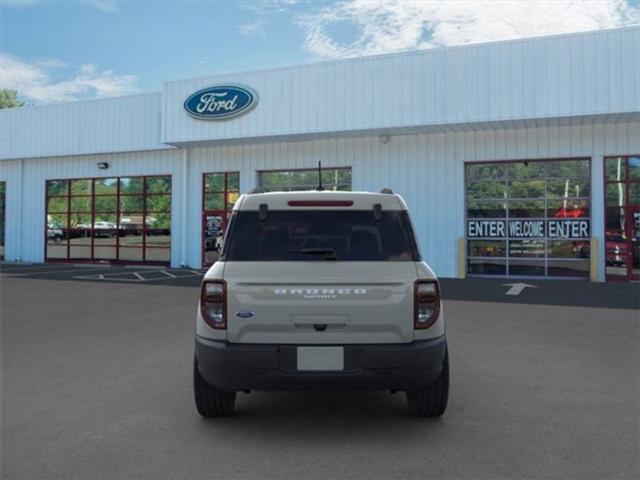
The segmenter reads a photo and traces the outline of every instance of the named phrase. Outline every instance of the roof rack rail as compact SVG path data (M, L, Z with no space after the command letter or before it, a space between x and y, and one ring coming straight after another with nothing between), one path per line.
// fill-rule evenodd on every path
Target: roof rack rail
M382 194L391 194L395 193L391 190L393 189L388 188L384 187L386 188L381 188L383 189L379 192Z

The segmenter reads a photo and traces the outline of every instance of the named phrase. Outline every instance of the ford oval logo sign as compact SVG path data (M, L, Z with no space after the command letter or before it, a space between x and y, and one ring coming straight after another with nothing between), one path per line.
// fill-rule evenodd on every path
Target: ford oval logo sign
M246 113L256 106L258 99L256 92L247 87L236 85L223 85L209 87L198 91L188 97L184 103L184 107L188 114L195 118L209 120L220 120L232 118Z

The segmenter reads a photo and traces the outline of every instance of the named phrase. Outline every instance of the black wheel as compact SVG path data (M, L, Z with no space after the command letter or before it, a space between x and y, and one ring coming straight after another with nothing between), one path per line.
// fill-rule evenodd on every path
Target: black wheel
M448 402L449 380L449 374L448 353L445 353L441 375L432 383L422 390L411 392L406 392L407 401L409 413L414 416L431 417L441 416L445 412Z
M235 405L236 392L224 392L217 389L206 382L199 373L197 363L194 358L194 394L196 406L198 413L205 417L214 417L227 416L233 413Z

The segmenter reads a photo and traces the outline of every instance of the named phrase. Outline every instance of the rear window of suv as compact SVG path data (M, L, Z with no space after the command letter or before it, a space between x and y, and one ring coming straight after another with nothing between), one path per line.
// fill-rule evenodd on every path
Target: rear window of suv
M399 211L383 211L377 220L372 210L363 211L353 210L346 211L324 210L320 211L298 210L269 210L262 222L257 211L242 211L234 213L229 226L228 236L220 260L231 261L410 261L418 260L418 253L407 212Z

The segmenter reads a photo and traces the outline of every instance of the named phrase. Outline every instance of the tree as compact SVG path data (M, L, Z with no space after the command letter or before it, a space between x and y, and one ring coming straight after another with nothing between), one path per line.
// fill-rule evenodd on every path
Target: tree
M19 107L23 106L24 104L23 102L17 99L17 91L9 89L2 89L0 92L0 109Z

